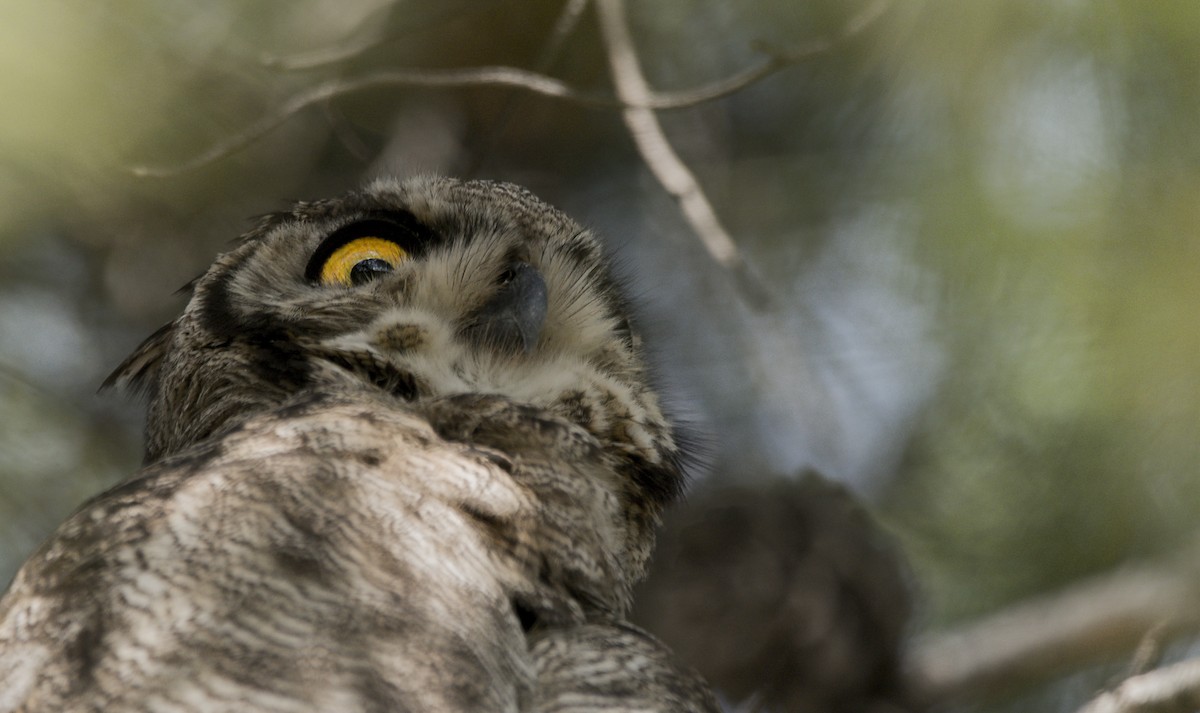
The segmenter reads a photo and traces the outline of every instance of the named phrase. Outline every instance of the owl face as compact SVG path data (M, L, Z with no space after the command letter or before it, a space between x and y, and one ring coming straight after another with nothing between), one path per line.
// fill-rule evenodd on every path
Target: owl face
M648 382L638 337L630 327L629 311L596 239L572 220L514 185L419 177L408 181L382 180L340 198L297 204L289 211L267 216L193 284L193 295L183 315L148 340L109 379L148 387L147 461L152 461L227 429L257 412L280 406L300 392L368 388L386 391L404 405L464 393L492 393L548 410L583 427L611 451L639 465L677 473L671 429ZM678 487L676 478L661 479L664 499Z

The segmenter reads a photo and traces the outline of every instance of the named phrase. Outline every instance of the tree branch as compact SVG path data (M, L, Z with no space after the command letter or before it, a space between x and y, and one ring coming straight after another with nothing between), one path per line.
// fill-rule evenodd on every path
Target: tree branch
M728 96L748 87L783 69L830 50L872 25L890 6L893 0L876 0L850 19L841 32L833 37L814 40L793 48L781 48L758 44L757 49L765 55L765 59L758 64L730 76L699 87L684 90L651 92L640 106L660 110L675 109L693 106Z
M1077 713L1191 713L1200 709L1200 659L1194 658L1127 679L1113 691L1104 693L1080 709Z
M1127 567L1083 582L1055 594L1027 601L954 631L933 634L920 641L910 656L915 688L920 699L929 703L960 699L980 700L1040 683L1062 673L1128 654L1152 631L1163 641L1200 630L1200 572L1195 565L1198 548L1193 547L1181 556L1159 562Z
M244 130L214 145L196 157L181 164L165 167L136 166L131 170L140 177L166 177L196 169L240 150L306 108L333 98L359 91L387 86L448 87L480 86L520 88L546 96L571 100L595 106L613 106L612 100L576 90L560 80L512 67L495 66L463 69L433 70L397 70L378 72L354 80L333 80L319 84L290 98L279 107Z
M628 30L623 0L595 0L601 32L617 95L623 104L622 118L642 158L660 184L677 202L686 220L700 239L714 261L735 275L752 303L762 307L768 300L766 290L760 281L750 275L749 269L735 243L720 221L698 182L670 144L650 104L653 95L644 76Z
M686 108L731 95L789 66L830 48L868 26L887 9L892 0L877 0L857 15L835 39L816 41L792 50L768 50L766 59L759 64L726 78L696 88L658 93L650 90L645 81L636 101L619 93L616 98L606 94L579 90L560 80L539 72L504 66L491 66L456 69L416 69L383 71L355 79L324 82L297 94L244 130L214 145L191 160L172 166L135 166L130 170L139 177L167 177L196 169L239 151L301 111L315 104L363 90L392 86L408 86L438 88L469 87L505 87L522 90L550 98L603 108L668 110ZM264 63L288 69L305 69L346 60L381 44L387 40L362 40L342 46L290 58L264 58ZM548 46L553 49L572 30L587 0L568 0ZM627 43L637 76L641 76L631 41Z
M387 70L348 80L332 80L318 84L295 95L244 130L214 145L194 158L177 165L160 167L134 166L132 172L141 177L167 177L196 169L237 152L303 110L316 104L360 91L385 87L426 87L430 88L491 87L519 89L543 96L599 108L632 108L640 106L668 109L683 108L729 95L786 66L789 62L777 58L769 64L699 88L662 95L648 94L641 105L618 99L604 93L579 90L560 80L541 73L505 66L491 66L456 69L427 69Z

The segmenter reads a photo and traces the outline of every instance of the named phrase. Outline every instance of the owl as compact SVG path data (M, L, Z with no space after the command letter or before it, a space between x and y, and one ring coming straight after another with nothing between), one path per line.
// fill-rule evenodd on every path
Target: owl
M183 314L147 339L108 381L145 391L148 401L145 467L84 505L23 565L0 604L0 711L717 711L707 685L654 638L626 621L633 586L645 573L660 512L682 489L681 451L650 380L627 302L595 236L518 186L423 177L381 180L339 198L303 203L262 219L196 281Z

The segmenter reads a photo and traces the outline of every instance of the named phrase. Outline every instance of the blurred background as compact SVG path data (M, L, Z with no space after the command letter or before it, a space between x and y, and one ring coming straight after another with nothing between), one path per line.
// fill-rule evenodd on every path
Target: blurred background
M140 461L140 407L125 395L95 390L122 358L184 305L176 290L204 269L254 217L298 199L334 195L375 174L434 172L517 181L605 235L628 273L672 406L707 443L712 479L754 486L812 469L853 489L900 544L919 594L914 632L954 624L1131 559L1170 550L1191 537L1200 513L1200 235L1200 3L1117 0L927 1L883 3L862 30L726 98L659 114L666 132L763 282L779 297L776 308L754 310L708 255L637 154L616 110L498 88L378 87L331 98L295 114L243 149L176 176L139 178L133 167L179 167L317 84L392 69L504 65L541 69L585 91L613 92L592 11L554 52L549 43L563 0L304 0L283 4L138 0L119 4L21 0L0 5L0 474L0 580L7 581L23 559L81 501L132 472ZM629 4L630 22L646 73L656 90L686 89L721 79L761 60L763 47L789 49L839 37L871 3L824 0L675 0Z

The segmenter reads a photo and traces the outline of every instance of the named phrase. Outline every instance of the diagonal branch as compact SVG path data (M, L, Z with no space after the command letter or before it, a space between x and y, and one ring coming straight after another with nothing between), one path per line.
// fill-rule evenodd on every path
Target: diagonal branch
M1200 709L1200 659L1193 658L1127 679L1113 691L1102 694L1081 708L1077 713L1186 713Z
M1198 545L1164 561L1125 567L1072 586L1060 592L1027 601L953 631L935 634L918 643L910 656L915 688L921 700L935 704L962 699L978 701L1041 683L1063 673L1129 654L1151 632L1164 641L1200 631L1200 570L1193 564L1200 549Z
M861 31L884 12L892 0L877 0L850 21L836 39L816 41L787 51L771 50L762 62L728 77L695 88L657 93L650 90L644 80L635 100L618 92L618 97L579 90L560 80L539 72L503 66L450 69L416 69L383 71L355 79L324 82L297 94L244 130L216 144L192 159L180 164L165 167L135 166L131 171L139 177L166 177L190 171L237 152L308 107L334 98L369 89L393 86L443 88L466 87L507 87L589 106L608 108L665 110L685 108L729 96L787 67L828 49ZM308 68L351 58L383 42L367 40L305 56L282 59L265 58L265 62L288 69ZM573 29L587 0L568 0L545 53L552 56L561 42ZM641 76L634 49L622 22L618 31L624 33L627 49L637 76Z
M891 0L877 0L864 11L858 14L835 40L822 40L788 50L767 50L765 59L758 64L728 77L695 88L657 93L646 87L638 100L579 90L560 80L539 72L504 66L491 66L455 69L415 69L382 71L351 80L330 80L298 93L244 130L214 145L194 158L183 163L165 167L135 166L131 171L139 177L167 177L196 169L237 152L308 107L342 96L370 89L401 86L439 88L472 87L504 87L526 91L546 97L601 108L672 110L685 108L726 97L807 58L831 48L838 42L853 36L872 23L890 4ZM377 45L376 41L365 41L307 56L288 59L264 60L286 68L306 68L349 58ZM569 0L547 46L547 54L553 53L573 28L586 4L583 0Z
M541 73L508 66L491 66L456 69L425 69L387 70L348 80L332 80L315 85L295 95L244 130L214 145L194 158L181 164L165 167L136 166L132 169L135 175L143 177L166 177L190 171L237 152L306 108L335 98L370 89L401 86L436 88L479 87L513 88L552 98L600 108L623 108L643 106L659 109L678 109L728 96L795 62L781 56L760 66L726 79L696 88L660 95L649 94L640 106L605 94L579 90L560 80Z
M768 299L765 287L751 275L748 266L734 241L722 224L695 177L670 144L653 109L648 107L653 95L644 76L629 32L623 0L595 0L603 40L617 95L624 105L621 116L643 159L660 184L677 201L684 216L711 256L719 265L733 273L754 305L764 306Z
M133 167L134 174L143 177L166 177L196 169L238 151L283 123L302 110L333 98L369 89L390 86L438 87L515 87L550 97L566 99L593 106L615 106L611 99L574 89L562 81L533 72L504 66L438 70L401 70L383 71L352 80L333 80L319 84L292 97L276 109L241 132L214 145L196 157L181 164L167 167Z
M589 0L566 0L549 37L539 55L535 65L538 72L545 72L553 64L568 37L573 33L585 11Z
M798 46L787 48L778 48L761 45L756 48L766 56L759 63L727 77L702 86L684 90L651 92L642 106L657 110L675 109L693 106L728 96L752 85L781 70L833 49L871 26L891 5L894 0L875 0L848 21L840 33L833 37L814 40Z

